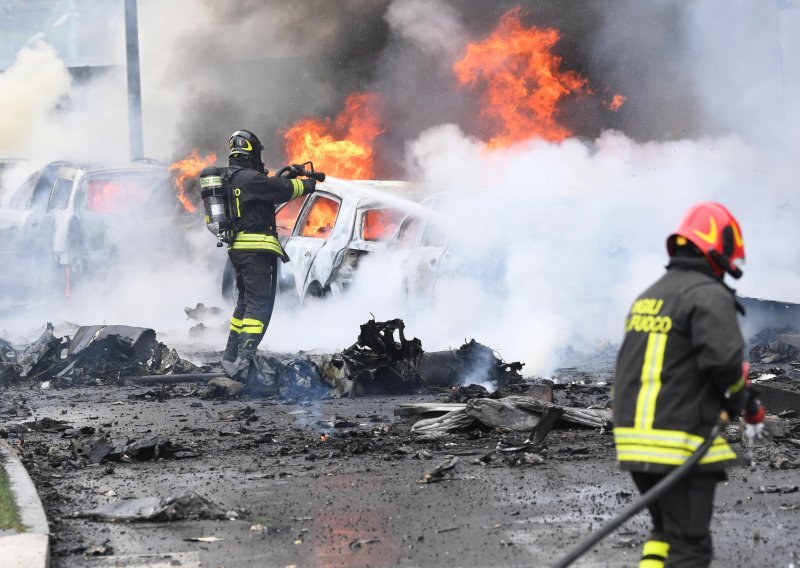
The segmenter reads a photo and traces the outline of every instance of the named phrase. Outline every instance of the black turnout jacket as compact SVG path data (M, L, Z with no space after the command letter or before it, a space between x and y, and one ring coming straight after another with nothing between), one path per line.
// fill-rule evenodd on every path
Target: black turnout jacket
M737 393L745 386L742 371L744 341L737 320L737 305L734 294L713 272L705 258L674 257L668 266L666 274L641 294L633 304L626 319L625 334L617 359L614 388L614 434L619 463L623 470L665 472L683 463L708 435L722 408L726 406L726 392ZM700 463L702 469L722 469L738 458L722 437L718 437Z
M279 256L286 262L288 259L277 237L275 213L276 205L314 191L316 183L315 179L291 179L283 177L270 176L232 160L228 173L230 186L233 193L232 212L237 221L237 230L235 238L228 248L232 250L246 250L270 252Z

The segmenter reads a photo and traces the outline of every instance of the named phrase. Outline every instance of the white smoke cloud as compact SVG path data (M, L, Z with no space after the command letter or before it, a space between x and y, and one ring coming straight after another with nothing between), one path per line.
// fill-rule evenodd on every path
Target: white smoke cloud
M23 47L17 54L14 64L0 75L0 100L3 106L3 111L0 115L0 155L21 157L39 153L40 157L49 138L40 135L48 129L48 121L53 115L57 105L69 91L71 80L69 73L53 48L42 41L36 41L30 46Z
M619 17L595 32L596 52L608 66L636 55L658 31L641 22L657 21L666 12L677 13L682 43L664 56L664 67L652 68L629 82L628 105L635 105L640 93L687 101L685 122L704 135L689 139L674 128L677 118L654 104L647 111L669 141L638 142L621 132L607 131L593 141L570 139L558 144L530 141L505 151L488 152L457 125L437 123L435 111L426 116L427 130L409 142L405 163L409 174L433 191L450 190L456 198L447 201L445 222L452 235L452 250L466 259L477 275L443 278L433 296L420 305L404 300L401 267L387 258L373 258L363 266L357 288L347 296L295 309L289 298L280 298L262 348L283 351L306 349L338 350L355 342L359 325L373 315L378 319L405 318L408 334L420 337L426 350L456 347L472 337L496 349L506 360L526 362L525 374L546 374L560 363L558 352L568 344L580 349L620 339L625 310L635 295L660 275L667 260L664 242L690 204L709 199L724 202L741 221L749 257L744 278L736 284L741 294L800 302L796 155L800 146L797 99L800 65L792 55L800 49L800 10L778 10L777 4L703 0L652 5L632 0L613 3ZM148 264L146 252L133 261L110 293L76 298L64 308L52 302L13 320L4 318L2 332L33 334L24 322L63 318L89 324L106 322L155 327L181 345L222 349L225 331L217 328L201 343L189 338L182 307L196 304L223 305L218 291L225 250L216 249L198 218L199 233L191 235L191 250L171 263ZM204 4L189 13L175 3L140 1L145 146L149 155L167 159L175 147L181 120L220 121L218 117L192 115L191 96L211 84L214 92L225 90L203 64L212 57L186 38L219 32L211 9ZM116 132L110 152L127 152L124 76L112 73L76 88L59 82L50 90L35 89L34 111L25 122L0 129L0 137L10 131L46 136L64 154L46 158L71 157L106 140L91 133ZM416 0L392 3L385 16L396 39L446 63L465 39L464 8L454 3ZM409 120L429 106L448 106L443 88L430 104L413 88L407 94ZM269 113L276 99L292 99L297 85L269 79L272 90L258 109ZM57 75L58 62L45 48L37 47L44 64L27 67ZM168 64L174 54L195 55L194 64L178 70ZM8 84L10 69L0 76L0 99L5 101ZM306 81L306 89L328 88ZM256 23L250 22L247 37L253 36ZM664 38L660 46L669 46L674 38ZM613 69L624 74L624 64Z

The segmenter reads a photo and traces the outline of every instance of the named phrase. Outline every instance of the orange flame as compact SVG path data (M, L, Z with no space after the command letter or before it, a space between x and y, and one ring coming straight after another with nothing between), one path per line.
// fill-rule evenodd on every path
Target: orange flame
M177 191L177 196L187 212L194 212L197 208L190 200L186 193L187 189L186 184L187 180L196 177L204 167L215 164L217 158L214 152L208 153L204 158L200 156L198 149L193 149L189 157L175 162L168 167L168 171L177 172L175 184Z
M485 83L481 116L494 122L497 130L487 143L492 148L507 147L517 142L536 137L552 141L560 141L571 135L570 131L556 122L558 103L570 94L589 92L586 79L572 71L558 71L562 59L550 52L559 39L559 32L554 29L530 27L524 29L521 19L523 14L521 8L514 8L506 13L490 36L482 41L469 44L463 58L454 64L454 72L460 84L474 87L479 83Z
M326 197L318 196L315 200L307 216L305 223L300 233L300 236L323 238L327 238L332 229L335 224L339 208L339 203Z
M87 201L86 206L88 210L101 213L109 213L116 214L129 212L134 210L145 201L147 194L147 188L134 180L126 180L122 179L112 180L98 178L89 181L87 189Z
M621 106L626 102L627 98L620 94L615 94L610 102L604 103L605 108L612 111L618 111Z
M362 234L364 239L368 241L383 241L387 240L392 236L404 217L403 213L399 211L388 209L370 209L363 214L362 227Z
M285 152L291 164L312 161L317 169L329 175L350 179L370 179L374 177L373 154L373 144L378 135L384 131L377 113L379 99L376 93L351 93L345 101L345 109L331 122L330 118L322 119L310 118L302 119L289 128L284 134Z

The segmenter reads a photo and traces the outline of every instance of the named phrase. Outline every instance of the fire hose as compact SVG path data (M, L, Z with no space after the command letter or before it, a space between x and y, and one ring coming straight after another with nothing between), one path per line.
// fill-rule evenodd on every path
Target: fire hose
M702 445L697 448L683 464L673 470L639 499L630 505L620 514L598 530L580 542L551 568L566 568L591 549L600 541L609 535L631 518L661 496L687 474L704 456L728 421L728 414L723 412Z

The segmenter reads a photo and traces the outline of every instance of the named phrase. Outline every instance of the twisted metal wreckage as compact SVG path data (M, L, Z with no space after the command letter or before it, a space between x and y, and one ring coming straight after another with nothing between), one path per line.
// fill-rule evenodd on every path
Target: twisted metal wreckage
M206 384L198 393L203 398L248 397L252 398L275 397L282 399L404 394L448 391L461 403L438 405L403 405L395 412L399 415L419 414L424 417L411 430L420 438L444 436L451 432L483 427L498 428L530 433L531 443L538 444L558 420L595 428L607 428L610 424L610 411L603 409L580 409L553 404L549 382L525 380L521 374L522 362L505 363L488 347L472 340L453 350L425 352L419 339L406 337L404 323L400 318L379 323L373 319L361 325L357 342L337 354L287 356L259 353L254 359L246 384L226 378L215 365L196 365L180 357L177 352L158 340L153 329L116 325L79 327L72 338L55 336L53 324L49 324L39 339L18 353L9 342L0 340L0 384L21 380L39 380L43 385L60 388L113 383L135 385L189 382ZM492 394L479 383L495 385L498 389Z

